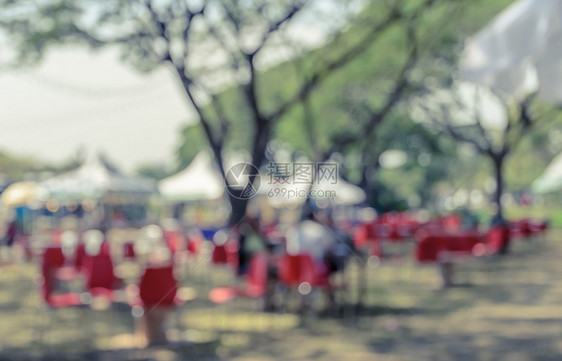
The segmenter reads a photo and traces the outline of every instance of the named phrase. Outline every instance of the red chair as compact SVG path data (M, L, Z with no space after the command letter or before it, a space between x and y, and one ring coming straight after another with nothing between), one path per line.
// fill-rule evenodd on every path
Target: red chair
M468 231L448 238L448 242L446 248L449 251L457 252L458 253L473 254L474 247L478 244L482 243L482 236L481 234Z
M306 302L311 291L315 289L319 289L327 292L330 304L334 303L336 298L332 291L347 288L345 283L338 286L333 285L330 279L330 274L325 266L321 264L317 264L308 254L300 254L292 255L286 254L280 259L279 266L279 280L280 284L285 286L288 290L293 289L298 289L300 296L300 307L305 307L308 302ZM285 298L285 308L287 304L287 300ZM306 285L306 287L300 288Z
M268 271L268 262L269 256L265 253L259 253L254 255L250 261L248 268L248 273L246 276L246 285L245 292L243 293L245 297L253 298L257 298L261 297L265 294L267 285Z
M530 220L528 219L523 219L520 221L522 236L524 238L528 238L532 236L533 232L532 226Z
M313 261L309 254L305 254L303 255L299 255L300 259L300 276L301 282L307 282L313 287L327 288L331 288L331 285L327 268L324 266L319 265Z
M150 307L155 307L159 306L166 307L170 307L179 303L176 297L178 286L173 273L173 265L160 267L152 267L146 268L139 282L139 298L145 308Z
M520 239L527 238L531 235L531 230L529 225L529 221L525 219L521 219L521 220L514 221L510 221L508 224L508 228L510 233L511 238L516 239Z
M422 229L415 232L415 237L416 243L414 251L416 260L421 263L432 263L437 261L439 254L445 247L441 238L434 236L432 236L428 230Z
M101 243L100 248L99 254L104 254L109 256L111 253L111 249L108 241L106 240L105 240Z
M365 248L368 244L369 239L368 228L367 224L359 224L356 228L353 233L353 240L354 244L357 249L361 249Z
M286 254L280 259L279 264L278 273L279 281L284 285L288 287L297 287L300 283L300 260L299 256Z
M42 322L36 326L39 333L40 342L43 342L44 332L53 324L60 321L54 320L55 310L70 307L79 307L84 305L79 293L69 292L57 292L57 271L61 270L64 265L65 261L64 255L61 247L49 247L44 249L41 258L41 277L39 285L41 297L50 312L44 312L47 317L45 324ZM80 316L77 320L84 320Z
M187 249L189 253L193 255L197 255L199 252L201 248L203 241L203 239L199 236L191 236L188 240L188 242Z
M83 243L79 243L76 248L75 253L74 262L74 266L77 271L79 271L83 268L84 264L84 260L86 257L86 251L85 244Z
M420 263L434 263L439 266L443 288L453 284L454 266L457 262L466 260L474 255L480 255L482 243L482 235L474 232L454 233L448 233L441 230L420 229L416 232L415 237L416 242L415 251L415 258Z
M493 226L488 232L486 236L486 246L488 254L497 254L507 247L508 241L509 243L510 232L509 228L501 226Z
M185 303L177 297L178 286L177 281L174 276L173 265L158 267L147 267L141 277L137 287L131 287L129 290L132 297L129 302L132 307L132 315L137 318L141 317L139 321L141 325L140 329L144 333L148 345L155 344L162 344L167 342L165 330L169 311L175 306ZM178 327L181 327L180 314L176 315ZM142 306L143 310L139 313L138 311Z
M177 297L178 285L173 270L173 265L158 267L147 267L141 276L138 285L131 285L126 288L129 298L129 305L132 307L140 306L145 308L178 306L184 303L181 299Z
M248 272L245 277L245 284L243 288L227 286L228 287L219 287L210 291L209 295L209 299L213 302L218 304L227 302L238 297L249 298L259 298L264 296L267 290L268 268L268 262L269 256L265 253L259 253L252 256L248 268Z
M468 255L475 255L480 252L479 247L483 242L483 235L476 231L467 231L451 233L446 232L442 229L427 228L418 230L415 234L416 245L415 250L415 256L417 261L422 263L435 262L439 260L439 254L442 252L448 252L449 255L458 258L463 258Z
M301 254L293 255L285 254L282 258L279 265L279 279L281 283L289 287L297 286L305 282L309 283L312 287L329 288L331 285L328 272L326 268L315 263L308 254Z
M48 247L43 250L42 261L42 269L51 269L58 268L63 266L65 262L65 258L60 246L53 247Z
M542 220L535 223L534 222L535 232L538 234L545 234L549 227L550 223L548 220Z
M113 299L113 292L118 285L119 279L115 276L113 263L111 257L107 254L100 252L100 254L92 256L87 256L84 261L84 267L87 277L87 288L91 295L95 297L104 297L109 299Z
M57 281L56 278L56 271L64 265L65 261L64 255L61 247L49 247L44 250L42 255L41 274L42 278L41 283L41 293L43 299L47 305L53 308L56 308L83 305L78 293L55 293Z
M43 250L42 259L41 269L42 279L42 285L43 297L47 300L48 296L54 291L56 284L56 278L55 274L56 270L62 267L65 262L65 258L61 247L48 247Z
M370 257L374 255L380 257L382 256L382 249L380 244L380 240L375 231L375 227L373 223L368 223L366 224L362 224L358 226L353 234L353 238L355 247L359 249L363 249L368 248Z
M385 223L377 225L377 234L381 239L396 242L401 240L401 238L398 234L395 224Z
M132 260L136 259L136 253L134 247L134 243L132 242L126 242L123 246L123 258Z
M221 245L215 245L211 256L211 260L213 264L220 265L228 265L232 267L234 271L238 270L239 264L238 246L238 242L234 240L228 240L225 244Z
M385 221L383 218L380 222L373 224L373 232L379 239L387 241L396 242L400 242L405 240L411 237L410 227L409 225L400 223L399 219L395 217L387 217Z
M173 230L166 230L164 231L163 232L163 237L172 255L179 251L181 251L184 243L183 237L180 233L180 232Z
M445 216L441 218L441 222L444 228L450 231L454 231L460 229L462 224L462 219L459 215L455 214L451 215Z
M215 245L212 253L211 260L213 264L226 264L227 262L227 253L226 246L224 245Z

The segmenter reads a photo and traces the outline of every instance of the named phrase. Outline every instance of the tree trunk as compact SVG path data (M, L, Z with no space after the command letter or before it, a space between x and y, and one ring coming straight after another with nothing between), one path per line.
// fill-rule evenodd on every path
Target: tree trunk
M253 140L254 142L252 149L250 162L259 170L259 169L263 162L265 157L265 151L270 138L271 138L271 129L270 124L262 120L256 121L256 127ZM231 215L229 221L229 225L231 227L240 223L246 215L246 211L250 198L241 199L230 194L229 195L229 200L231 207ZM254 183L255 179L255 175L252 174L249 178L249 183Z
M504 237L505 238L502 247L499 252L500 255L504 255L508 253L509 246L510 242L509 232L507 229L508 226L504 216L503 208L501 200L504 190L504 183L503 176L505 156L493 156L494 172L496 184L496 188L493 200L496 206L496 212L492 220L492 225L497 226L501 226L505 228Z
M503 185L504 187L503 178L503 169L504 157L498 156L493 158L494 172L496 187L494 195L493 200L496 206L496 212L493 218L499 222L504 221L503 214L503 209L502 205L501 200L503 193Z
M361 174L361 180L358 186L364 190L366 194L366 203L370 206L377 206L377 199L378 190L375 182L373 181L374 177L378 171L380 167L380 164L377 159L372 165L365 163L363 164Z
M238 198L228 193L229 198L229 202L231 206L231 212L228 224L229 228L237 225L242 221L246 214L246 210L249 199L242 198Z

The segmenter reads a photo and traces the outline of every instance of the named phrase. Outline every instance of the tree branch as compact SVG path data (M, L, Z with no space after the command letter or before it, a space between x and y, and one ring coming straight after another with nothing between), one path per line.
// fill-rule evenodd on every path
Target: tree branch
M270 24L268 28L262 35L262 37L257 47L251 52L246 54L253 57L264 47L270 37L272 33L276 32L283 24L291 20L296 14L302 10L309 0L304 0L304 1L294 4L284 16Z
M362 127L359 133L333 140L333 146L328 151L324 153L324 157L328 157L332 153L338 149L342 149L351 144L356 142L361 139L371 137L377 126L381 124L395 106L402 98L404 93L408 87L409 83L408 78L408 73L415 65L419 58L418 42L416 38L415 30L412 22L410 22L407 31L407 36L411 45L411 49L408 54L407 59L397 78L398 80L381 108L377 110L369 109L371 114L368 121Z
M158 35L166 42L166 49L161 61L170 63L175 68L175 72L182 83L185 92L187 96L199 117L201 124L218 163L220 171L224 178L225 172L222 161L222 150L224 138L224 130L219 135L215 135L209 121L200 105L198 104L198 100L191 87L194 83L194 80L186 74L186 58L180 63L171 58L171 47L169 34L167 34L167 26L158 19L158 16L153 9L150 0L145 1L146 7L151 14L151 18L156 27ZM189 29L194 16L204 14L204 7L201 10L195 13L188 12L192 15L189 21L186 25L187 30L182 33L183 38L186 42L184 45L187 46L187 41L189 36Z
M478 89L477 89L474 95L474 117L477 128L484 141L486 144L487 148L491 150L493 148L493 144L490 138L489 139L489 135L484 129L479 111L480 107L479 107L481 104L480 99L478 96L479 92Z
M445 131L452 136L455 140L465 142L470 144L474 146L479 153L493 155L493 150L482 146L477 140L471 138L459 131L451 124L447 122L442 122L435 116L431 110L429 110L425 104L418 104L425 112L429 117L429 119L443 131Z
M366 50L369 46L381 36L384 30L392 25L399 20L403 18L402 14L395 10L383 21L372 27L370 32L354 46L349 49L336 59L331 61L322 69L313 73L301 86L300 88L291 98L281 105L266 118L275 121L279 119L297 104L319 83L330 75L336 70L340 69Z

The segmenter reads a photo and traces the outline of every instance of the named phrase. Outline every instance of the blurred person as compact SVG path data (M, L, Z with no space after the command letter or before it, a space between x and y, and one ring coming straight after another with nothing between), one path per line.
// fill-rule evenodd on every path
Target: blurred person
M318 219L313 212L309 212L303 221L288 229L286 235L286 243L287 253L292 255L301 254L308 254L319 265L325 266L325 261L333 251L337 243L337 237L331 229L318 221Z
M330 230L335 237L336 242L327 253L326 261L330 272L334 272L343 271L345 267L345 262L355 249L352 234L352 228L345 230L337 226L334 220L332 211L329 209L325 216L325 220L321 223Z
M18 229L17 221L15 216L12 216L10 220L8 221L3 241L4 241L4 243L8 248L7 252L9 252L7 256L10 260L13 256L12 251L12 247L16 240L19 232Z
M474 229L478 228L479 222L478 218L475 213L474 213L468 208L464 208L460 210L461 222L461 226L466 229Z
M61 245L63 253L66 259L72 259L75 254L79 239L77 233L71 230L65 230L61 235ZM101 249L101 243L100 246Z
M278 278L277 270L274 260L275 256L273 252L276 244L270 242L266 235L261 230L258 216L247 216L243 223L239 226L240 235L239 246L239 274L246 274L249 270L249 265L253 256L259 253L266 258L266 268L253 272L266 272L266 277L265 292L261 300L262 303L260 308L264 311L273 311L275 307L273 299L275 288Z
M106 234L103 230L97 229L86 230L82 235L85 249L85 253L89 256L95 256L103 252L110 254L109 253L109 245L106 239Z
M304 220L288 229L286 236L286 247L287 253L292 255L307 254L311 257L316 266L318 273L329 277L335 272L340 270L338 259L338 237L332 229L328 226L329 222L327 216L322 217L318 217L312 212L308 212ZM327 294L327 309L334 309L335 303L335 297L332 289L328 287ZM305 307L304 298L301 298L301 309Z
M267 251L268 248L265 236L262 234L259 223L259 217L247 216L244 221L240 224L239 229L240 236L239 241L239 274L242 275L247 273L250 260L253 255L259 252Z
M123 213L121 211L117 210L116 210L113 215L112 223L115 228L125 228L127 225L127 219Z
M4 238L4 242L9 248L13 245L15 241L17 236L18 230L16 219L15 217L12 217L8 222Z

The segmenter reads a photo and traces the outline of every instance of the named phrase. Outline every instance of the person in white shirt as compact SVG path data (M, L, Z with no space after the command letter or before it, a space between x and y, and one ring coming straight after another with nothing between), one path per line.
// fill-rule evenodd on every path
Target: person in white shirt
M286 245L287 253L292 255L301 254L309 254L315 262L324 264L326 258L333 250L337 242L335 234L329 228L314 220L314 215L311 213L305 220L297 224L289 229L286 234Z

